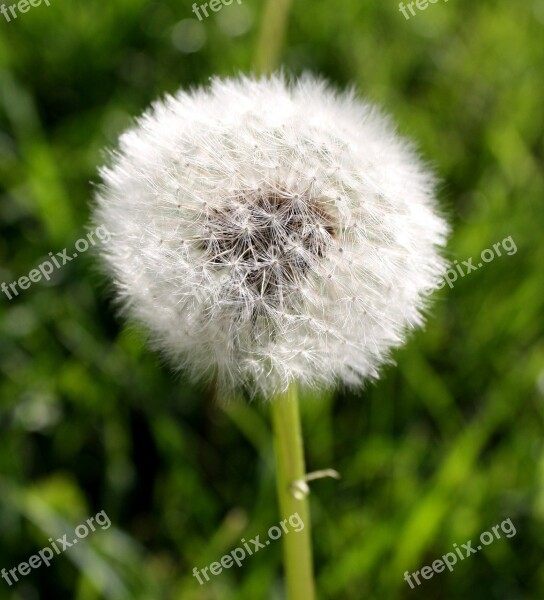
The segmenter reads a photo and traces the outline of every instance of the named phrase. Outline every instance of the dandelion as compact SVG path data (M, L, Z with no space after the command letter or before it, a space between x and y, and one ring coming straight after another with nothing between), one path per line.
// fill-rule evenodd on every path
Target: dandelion
M223 394L242 389L251 395L277 399L272 406L278 465L279 495L283 516L298 512L306 523L305 532L285 539L289 597L304 600L313 598L306 500L287 490L305 477L298 413L294 401L294 384L310 388L359 385L378 376L380 367L390 360L391 350L403 344L410 329L422 324L428 292L437 286L446 268L440 253L449 228L435 207L434 179L409 143L397 136L391 123L376 108L359 100L354 92L337 93L321 80L307 76L293 83L278 74L267 78L214 79L209 86L156 102L120 140L119 147L101 173L103 183L98 193L95 220L106 225L113 238L103 253L117 286L118 299L130 317L146 326L153 343L196 380L213 376Z
M104 254L118 287L118 297L131 316L146 326L156 346L164 350L176 366L183 367L196 378L214 375L223 390L245 389L268 398L286 390L293 380L304 386L360 385L367 378L376 378L392 349L402 344L409 329L421 324L426 290L434 287L445 267L439 253L448 227L435 210L432 175L423 167L408 143L398 138L388 121L374 108L357 100L353 92L339 96L319 80L307 77L292 85L277 76L267 79L213 80L209 89L183 92L155 104L120 140L119 151L113 155L111 165L102 170L103 185L99 193L96 220L106 225L113 237Z

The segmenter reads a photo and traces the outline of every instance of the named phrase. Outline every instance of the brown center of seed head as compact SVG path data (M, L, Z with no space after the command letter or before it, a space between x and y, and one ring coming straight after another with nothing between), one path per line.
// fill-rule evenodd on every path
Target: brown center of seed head
M325 255L335 236L334 220L321 205L318 199L279 191L259 191L237 194L225 207L208 209L203 246L211 264L220 267L230 267L232 284L238 284L240 290L271 304L281 303L287 290L297 286L319 259Z

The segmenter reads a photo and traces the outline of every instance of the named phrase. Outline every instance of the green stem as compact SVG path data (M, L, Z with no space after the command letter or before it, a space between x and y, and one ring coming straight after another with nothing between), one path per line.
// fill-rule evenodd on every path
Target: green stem
M268 74L275 70L278 66L280 61L280 56L287 26L288 15L291 3L291 0L268 0L264 12L263 18L261 24L261 29L256 52L255 63L255 71L259 74Z
M308 496L293 495L291 487L294 481L304 480L305 468L302 437L296 385L292 384L288 390L272 401L272 417L276 463L277 489L282 522L297 512L305 527L299 532L290 531L283 536L285 574L288 596L288 600L315 600L311 542L311 531Z

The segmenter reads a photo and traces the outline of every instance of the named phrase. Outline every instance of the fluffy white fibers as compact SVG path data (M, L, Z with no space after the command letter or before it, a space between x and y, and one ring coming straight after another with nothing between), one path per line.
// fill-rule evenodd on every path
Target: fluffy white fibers
M113 238L104 249L104 259L115 281L119 299L131 318L145 325L157 347L196 378L213 376L224 389L247 388L254 395L269 397L285 389L294 379L304 386L360 385L366 378L376 378L391 349L402 344L409 329L421 325L427 292L436 286L446 266L440 254L449 228L434 204L434 179L407 142L398 137L389 121L372 106L359 100L353 92L338 94L321 80L307 76L293 83L280 76L267 78L214 79L209 86L158 101L122 136L108 166L103 168L94 219L108 228Z

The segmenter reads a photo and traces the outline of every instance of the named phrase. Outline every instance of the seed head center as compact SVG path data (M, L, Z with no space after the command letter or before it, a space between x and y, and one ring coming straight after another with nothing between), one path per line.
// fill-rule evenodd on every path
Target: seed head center
M284 297L286 290L298 285L319 260L324 256L334 237L335 231L333 220L317 199L280 191L259 191L250 193L239 193L234 200L222 207L208 210L205 227L206 234L203 248L211 264L220 268L233 267L231 275L246 292L272 303Z

